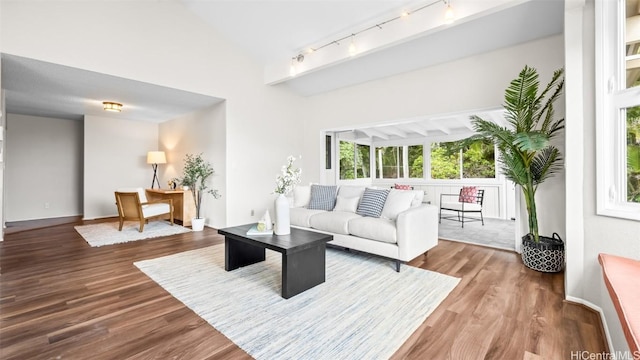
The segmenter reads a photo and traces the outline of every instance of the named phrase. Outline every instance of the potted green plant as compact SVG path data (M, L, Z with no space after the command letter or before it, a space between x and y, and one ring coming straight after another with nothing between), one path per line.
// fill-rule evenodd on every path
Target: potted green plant
M196 211L196 218L192 219L192 229L195 231L203 231L205 219L200 216L201 207L204 193L210 194L217 200L220 196L218 190L214 189L209 189L207 182L208 178L214 174L214 170L211 164L203 159L201 152L199 155L186 154L185 159L185 163L183 171L183 176L180 180L180 183L185 186L188 186L192 193Z
M554 119L554 104L561 94L564 84L563 69L556 70L548 84L539 92L538 71L534 68L525 66L517 78L513 79L505 92L505 117L510 126L504 127L472 115L472 123L479 138L491 139L496 146L500 155L500 166L505 177L521 187L525 199L528 216L529 233L523 236L523 245L522 258L525 265L537 271L550 272L558 272L564 268L564 243L555 232L552 237L540 236L539 231L535 196L539 185L554 174L562 169L562 159L559 150L550 142L564 127L564 118Z

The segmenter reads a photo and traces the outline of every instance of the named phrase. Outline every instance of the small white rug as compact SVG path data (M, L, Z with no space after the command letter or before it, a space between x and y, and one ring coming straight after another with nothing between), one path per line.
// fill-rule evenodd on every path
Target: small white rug
M224 244L201 249L134 263L139 269L254 358L261 359L387 359L394 353L448 295L458 283L460 279L438 273L403 265L400 273L395 272L391 261L327 248L326 265L326 282L286 300L281 297L281 254L268 250L266 261L228 272L224 271Z
M75 230L93 247L97 247L140 240L190 232L191 230L182 226L174 224L172 227L169 222L159 221L151 221L145 225L142 233L138 232L139 222L125 222L122 231L118 231L119 223L117 222L101 223L95 224L75 226Z

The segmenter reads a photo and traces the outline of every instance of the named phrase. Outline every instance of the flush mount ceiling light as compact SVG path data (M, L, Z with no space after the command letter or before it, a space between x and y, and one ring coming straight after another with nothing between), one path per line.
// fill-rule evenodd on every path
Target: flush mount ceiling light
M103 103L103 109L106 111L117 112L121 112L122 110L123 105L119 103L106 101L104 102Z

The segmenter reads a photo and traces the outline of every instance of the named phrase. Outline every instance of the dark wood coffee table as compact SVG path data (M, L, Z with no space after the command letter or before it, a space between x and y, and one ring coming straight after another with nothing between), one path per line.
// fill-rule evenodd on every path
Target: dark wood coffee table
M282 297L288 299L325 281L325 257L326 243L332 240L334 236L315 232L292 228L290 235L247 236L247 232L254 224L218 229L218 233L225 236L225 270L230 271L265 260L265 248L282 253Z

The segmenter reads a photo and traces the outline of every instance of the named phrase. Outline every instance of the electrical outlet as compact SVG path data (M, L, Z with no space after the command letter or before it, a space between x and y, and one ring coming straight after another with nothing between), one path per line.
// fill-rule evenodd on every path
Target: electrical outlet
M254 209L251 209L251 213L250 211L252 217L253 215L254 217Z
M50 207L50 203L49 202L45 202L44 204L44 208L47 209L51 208Z

